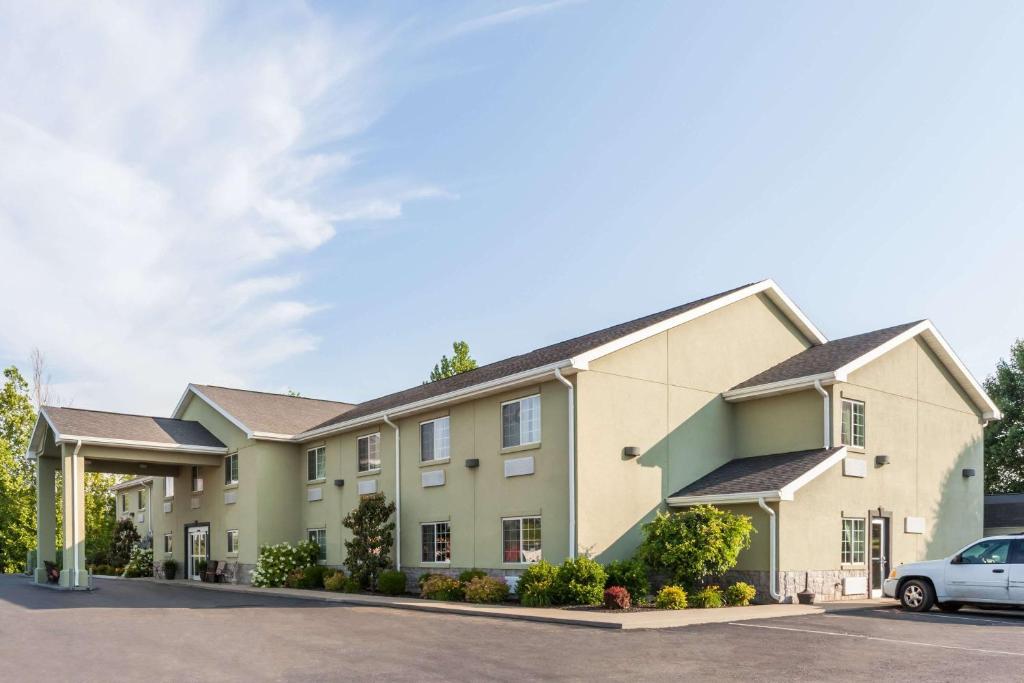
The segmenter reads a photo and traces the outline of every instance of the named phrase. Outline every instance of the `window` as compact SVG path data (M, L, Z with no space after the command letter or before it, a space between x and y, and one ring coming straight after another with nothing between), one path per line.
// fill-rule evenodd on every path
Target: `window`
M173 533L169 532L164 534L164 539L163 544L165 554L173 554Z
M145 489L139 489L137 493L138 510L142 511L146 509L146 493Z
M1007 563L1011 541L1007 539L993 539L980 542L963 551L959 556L959 564L1003 564Z
M445 460L449 458L450 440L449 417L443 417L431 421L420 423L421 462L426 462L438 460Z
M505 403L501 405L502 416L502 448L507 448L536 443L540 443L541 431L540 396L537 395Z
M842 518L842 533L841 562L848 564L864 563L866 561L865 518Z
M122 513L128 513L128 497L126 493L122 493L121 497L122 507Z
M865 448L865 406L863 402L844 399L842 403L842 415L841 438L843 445Z
M199 466L193 465L191 468L191 489L193 493L203 492L203 480L200 476L200 470Z
M510 563L537 563L541 558L541 517L523 517L521 518L508 518L502 520L503 552L503 562Z
M165 497L169 498L173 498L174 494L174 484L175 480L174 477L165 477Z
M1014 564L1024 564L1024 540L1016 540L1012 542L1011 557L1010 563Z
M224 460L224 467L225 485L238 484L238 453L234 453L227 456Z
M238 530L227 530L227 554L237 554L238 550L239 534Z
M319 550L318 560L322 562L326 560L327 553L326 550L326 529L321 528L319 529L307 529L307 536L308 540L316 542L318 546Z
M434 522L421 525L421 537L422 541L421 560L425 563L443 563L450 562L451 549L450 526L449 522Z
M325 447L318 447L307 451L307 481L314 481L324 479L326 475L326 451Z
M381 435L377 434L373 434L358 438L358 472L365 472L380 469L379 440Z

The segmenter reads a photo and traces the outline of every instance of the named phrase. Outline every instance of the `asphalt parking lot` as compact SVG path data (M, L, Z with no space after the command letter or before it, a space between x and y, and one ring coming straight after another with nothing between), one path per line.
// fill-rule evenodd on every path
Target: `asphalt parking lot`
M0 581L0 675L3 680L109 681L114 680L447 680L637 680L677 678L752 681L1005 680L1020 679L1024 664L1024 613L981 612L909 614L890 608L870 608L847 612L707 625L660 631L618 631L310 602L127 581L97 580L99 590L87 593L63 593L30 586L25 576L1 576Z

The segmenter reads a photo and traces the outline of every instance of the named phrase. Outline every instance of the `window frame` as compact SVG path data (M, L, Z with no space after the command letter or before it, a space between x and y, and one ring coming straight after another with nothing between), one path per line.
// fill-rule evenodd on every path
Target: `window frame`
M224 482L225 486L237 485L239 482L239 472L238 453L236 452L227 455L224 459L225 480Z
M864 401L843 397L841 403L841 419L840 440L843 445L857 449L866 449L866 405ZM857 407L859 407L860 419L860 443L856 443L858 434L856 430L857 424ZM847 425L847 406L849 406L849 425Z
M237 555L239 551L239 529L230 529L226 531L226 555Z
M190 472L190 485L192 494L202 493L204 490L204 482L202 477L200 476L201 472L199 465L192 465Z
M535 564L543 558L543 538L542 515L522 515L524 516L501 517L501 533L502 543L501 550L502 554L501 558L502 564L527 565ZM524 522L528 520L537 521L538 546L537 550L541 553L535 561L528 561L524 559L524 554L529 551L524 549ZM518 554L520 559L516 561L511 561L506 559L508 550L506 546L506 541L505 526L507 522L518 522Z
M841 520L841 564L848 565L864 565L867 561L867 520L863 517L855 517L843 516ZM849 540L847 538L847 522L851 523ZM860 545L858 549L857 524L859 522Z
M128 511L128 497L126 492L122 492L121 496L122 508L122 514L126 514Z
M419 424L420 463L438 463L450 461L450 415L445 415L429 420L424 421ZM426 425L432 425L431 458L424 458L424 436L423 432ZM445 423L443 438L442 440L438 428L438 423ZM444 447L444 456L438 456L439 439Z
M380 435L380 431L364 435L357 437L357 472L360 474L375 473L381 471ZM375 467L371 466L369 443L372 438L375 444L376 463ZM360 451L360 444L366 440L367 445L367 454L366 467L364 468Z
M175 477L171 476L172 477L164 477L164 488L165 492L164 497L167 498L174 498Z
M164 551L165 555L173 555L173 532L166 532L163 534L164 540Z
M147 489L144 487L140 487L137 492L137 501L138 505L137 509L140 511L145 511L147 508L147 502L145 494Z
M327 554L326 527L319 527L315 528L306 528L307 540L315 541L318 545L318 564L326 562ZM311 536L313 533L322 534L323 542L318 539Z
M501 445L502 450L525 448L539 445L542 440L542 404L540 392L530 395L504 401L500 405ZM519 406L518 418L519 430L517 443L506 443L505 407L514 404ZM523 422L523 403L536 399L536 431L534 440L524 440L524 437L529 437L530 433L523 433L529 422Z
M420 560L421 564L440 565L450 565L452 545L450 520L441 520L443 521L428 522L420 524L421 530L420 539L421 553ZM447 554L447 559L437 559L438 555L438 537L439 539L438 527L443 525L446 529L444 535L447 539L445 547ZM432 528L431 547L431 554L434 559L425 559L427 548L424 533L428 528Z
M307 482L316 482L325 481L326 477L326 446L315 446L306 450L307 459L306 468ZM313 473L314 477L310 479L310 466L311 462L313 466Z

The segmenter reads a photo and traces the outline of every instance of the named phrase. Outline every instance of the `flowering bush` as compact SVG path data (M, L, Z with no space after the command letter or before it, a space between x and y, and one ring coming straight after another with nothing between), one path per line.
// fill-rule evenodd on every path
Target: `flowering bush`
M465 599L470 603L497 604L502 602L508 597L509 588L506 582L502 579L485 576L475 576L465 586Z
M256 566L251 575L252 586L263 587L279 587L284 585L290 573L296 570L315 565L319 546L314 542L305 541L294 546L286 542L273 545L267 545L261 546Z
M428 599L454 601L461 601L464 596L464 590L462 584L457 579L441 575L435 575L424 582L421 588L421 596Z
M695 591L691 594L690 601L694 607L705 608L717 608L722 607L724 600L724 596L720 587L716 585L711 585Z
M683 609L687 607L687 595L684 589L678 586L670 585L663 587L658 593L655 599L655 606L660 609Z
M629 591L620 586L612 586L604 590L604 604L607 609L629 609L631 604Z
M737 582L725 589L725 599L727 603L732 606L744 606L749 605L756 595L756 589L750 584L743 582Z
M124 575L128 577L140 577L153 575L153 555L152 550L137 545L132 548L129 560L124 569Z

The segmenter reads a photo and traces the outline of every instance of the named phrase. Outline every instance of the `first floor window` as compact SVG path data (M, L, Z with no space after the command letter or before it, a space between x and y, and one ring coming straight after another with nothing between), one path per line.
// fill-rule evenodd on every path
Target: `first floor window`
M126 493L122 493L121 499L122 507L122 513L128 513L128 497Z
M536 395L504 403L501 407L502 417L502 448L507 448L536 443L540 442L541 432L540 395Z
M164 533L164 552L167 554L173 554L173 533Z
M421 525L421 536L422 542L421 561L425 563L439 563L450 562L451 552L450 522L433 522Z
M317 447L307 451L307 481L314 481L324 479L326 475L326 451L325 447Z
M364 472L380 469L379 440L381 435L377 434L373 434L358 438L358 472Z
M224 461L224 465L225 485L238 484L238 453L234 453L227 456Z
M142 511L146 509L146 502L145 489L139 489L137 493L138 499L138 510Z
M843 445L864 448L866 441L865 416L865 404L860 401L849 400L843 399L842 404L841 440Z
M317 543L319 551L318 558L319 561L326 561L327 554L326 545L326 529L322 528L318 529L307 529L307 536L308 540Z
M172 498L174 495L174 484L175 480L174 477L165 477L165 497Z
M203 492L203 480L200 476L200 467L195 465L191 467L191 489L193 493Z
M541 558L541 517L531 517L507 518L502 520L503 554L503 562L510 563L537 563Z
M864 563L866 559L865 518L843 518L842 523L841 563L854 564Z
M238 548L239 534L238 530L227 530L227 553L231 554L238 553Z
M437 460L445 460L449 458L450 437L449 432L450 420L448 416L420 423L421 461L426 462Z

